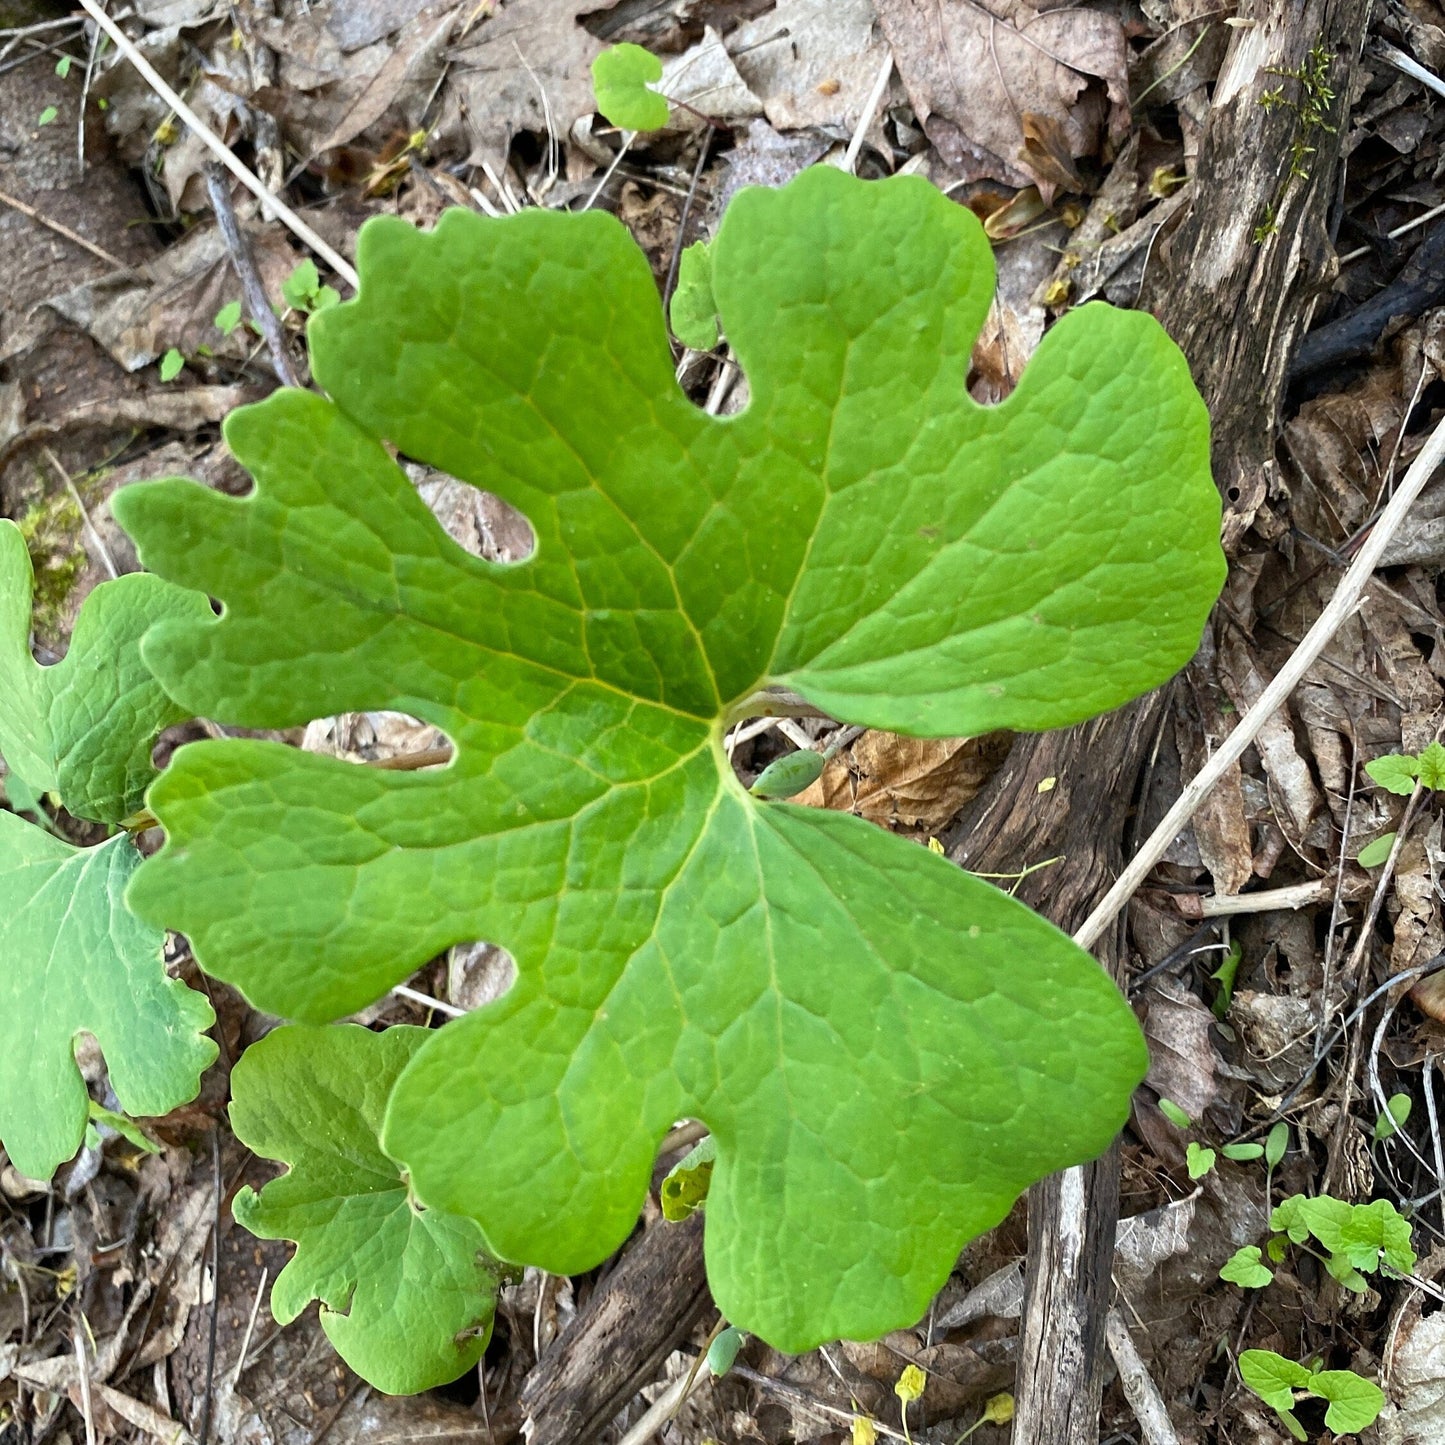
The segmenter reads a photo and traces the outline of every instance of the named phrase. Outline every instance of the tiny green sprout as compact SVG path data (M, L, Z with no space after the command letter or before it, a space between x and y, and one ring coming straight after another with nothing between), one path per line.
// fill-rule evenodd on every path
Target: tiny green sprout
M1413 792L1419 772L1420 758L1411 754L1387 754L1364 763L1365 771L1370 778L1387 791L1400 795L1407 795Z
M1169 1122L1179 1129L1187 1129L1192 1127L1192 1121L1189 1115L1177 1104L1167 1098L1160 1098L1158 1105L1161 1112Z
M786 799L802 792L821 776L827 760L824 754L810 749L800 749L776 759L766 767L748 790L753 796L763 799Z
M1371 868L1384 864L1391 853L1397 834L1392 830L1380 836L1362 848L1357 856L1357 861L1362 867Z
M339 293L332 287L321 283L317 267L309 257L299 263L282 284L282 296L289 308L306 315L322 312L339 303Z
M183 355L177 348L171 347L162 357L159 364L159 375L162 382L168 383L175 380L184 368L185 360Z
M1260 1246L1252 1245L1238 1249L1219 1271L1220 1278L1238 1285L1242 1288L1263 1288L1272 1282L1275 1274L1262 1262L1262 1252Z
M1390 1137L1403 1127L1410 1115L1412 1104L1411 1098L1403 1093L1397 1093L1387 1101L1386 1108L1377 1121L1373 1133L1374 1141L1379 1142Z
M712 1375L719 1378L726 1375L731 1369L746 1337L743 1333L734 1326L729 1325L720 1332L709 1347L707 1354L707 1365Z
M1288 1147L1288 1125L1281 1119L1271 1129L1265 1144L1265 1158L1268 1169L1273 1171L1283 1159Z
M58 61L55 67L55 74L62 79L67 78L73 61L71 56L67 55L63 55Z
M44 108L37 119L37 126L43 127L51 124L57 119L58 113L58 108L53 105Z
M1190 1178L1196 1180L1206 1176L1213 1170L1216 1162L1216 1151L1191 1140L1186 1147L1186 1166Z
M1228 1159L1235 1162L1248 1162L1261 1158L1264 1153L1264 1145L1253 1142L1247 1143L1235 1143L1223 1145L1220 1152Z
M717 306L712 287L711 255L707 242L699 241L687 247L681 254L676 285L669 304L669 319L674 334L683 345L700 352L710 351L717 346L719 338Z
M596 107L608 122L622 130L639 132L658 130L667 125L670 109L668 100L651 87L662 78L663 69L661 60L643 47L629 43L621 43L603 50L596 58L591 66Z
M224 335L229 337L235 330L240 323L242 316L242 306L240 300L233 300L225 305L216 313L213 324Z
M160 1146L148 1136L126 1115L109 1110L92 1100L88 1104L89 1119L96 1127L109 1129L143 1152L153 1154L160 1153Z
M1210 977L1219 984L1219 990L1212 1005L1212 1011L1217 1019L1222 1021L1228 1013L1242 956L1242 948L1238 941L1233 941L1218 969Z

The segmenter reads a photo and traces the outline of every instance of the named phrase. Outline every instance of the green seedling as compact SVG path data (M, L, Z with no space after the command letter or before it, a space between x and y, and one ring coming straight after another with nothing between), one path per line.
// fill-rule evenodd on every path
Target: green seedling
M663 75L662 60L639 45L622 42L603 50L594 60L591 67L596 108L610 124L622 130L641 132L657 130L666 126L670 111L669 100L653 88Z
M516 959L517 980L503 998L428 1035L392 1087L379 1138L421 1207L472 1218L494 1256L572 1275L603 1261L636 1225L660 1140L679 1116L704 1121L717 1147L705 1214L710 1287L729 1321L790 1353L839 1336L868 1339L918 1319L968 1239L999 1221L1028 1182L1108 1147L1147 1062L1133 1014L1094 961L1020 903L934 854L851 816L748 797L722 751L726 730L784 690L840 721L930 737L1069 725L1156 686L1191 656L1224 575L1205 414L1183 358L1150 316L1086 305L1055 325L1007 402L979 408L965 390L972 348L995 290L990 248L975 217L915 177L867 184L824 166L779 189L741 191L711 244L713 299L753 398L738 416L708 417L681 393L650 265L611 216L535 209L498 220L450 211L429 235L381 217L359 235L360 295L310 317L315 392L283 391L228 418L226 442L257 483L243 499L178 480L123 488L112 505L154 572L220 601L221 616L156 624L143 655L181 708L224 724L276 729L340 711L394 708L443 728L455 750L445 769L382 771L259 741L188 744L147 795L168 840L127 894L146 922L186 932L200 965L270 1012L318 1024L360 1009L454 942L487 937ZM538 545L528 561L503 567L471 556L446 537L393 457L397 452L499 494L529 517Z
M308 258L299 263L282 284L283 300L291 310L307 315L320 313L339 303L339 294L333 287L321 283L318 270L314 262Z
M1277 1413L1294 1438L1303 1442L1309 1437L1293 1412L1300 1393L1329 1401L1324 1424L1335 1434L1358 1433L1375 1422L1386 1400L1379 1387L1348 1370L1327 1371L1302 1365L1267 1350L1247 1350L1238 1357L1240 1376L1246 1386Z
M1412 1106L1412 1101L1409 1095L1398 1092L1387 1101L1385 1110L1378 1118L1373 1131L1374 1142L1380 1142L1391 1137L1401 1129L1408 1120Z
M1416 783L1432 790L1445 789L1445 748L1437 741L1433 741L1419 754L1389 754L1367 761L1365 771L1376 783L1390 792L1400 795L1410 795L1415 789Z
M225 336L229 337L242 322L242 303L238 300L233 300L221 308L214 317L214 326Z
M718 345L719 331L716 303L712 293L711 253L707 242L699 241L687 247L680 256L676 286L670 301L669 318L673 333L683 345L698 351L710 351Z
M160 360L158 369L160 379L164 384L173 381L179 376L185 365L185 359L182 353L176 348L172 347L166 351Z

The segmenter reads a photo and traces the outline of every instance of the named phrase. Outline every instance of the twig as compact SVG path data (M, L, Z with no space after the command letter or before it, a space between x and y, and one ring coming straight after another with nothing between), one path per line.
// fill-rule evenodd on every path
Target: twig
M465 1016L466 1011L403 985L396 985L391 990L392 994L453 1018L459 1018Z
M1370 48L1371 52L1402 73L1414 79L1440 96L1445 97L1445 81L1395 46L1378 39Z
M78 1324L74 1330L73 1341L86 1441L86 1445L96 1445L97 1439L95 1428L91 1387L91 1375L81 1328Z
M1180 912L1189 919L1218 917L1276 911L1295 910L1330 899L1334 890L1331 880L1327 877L1289 886L1238 894L1222 894L1202 896L1184 895L1177 900Z
M137 47L95 0L79 0L82 6L153 89L242 184L264 204L272 208L279 219L338 275L354 289L359 288L359 277L354 267L310 227L305 221L268 189L252 171L241 162L225 144L163 79Z
M1180 1445L1179 1438L1172 1424L1162 1397L1134 1343L1122 1316L1116 1308L1108 1311L1105 1323L1106 1340L1119 1372L1120 1385L1140 1427L1146 1445Z
M269 1278L269 1268L263 1268L237 1359L229 1383L230 1391L234 1393L243 1374L247 1356L254 1333L262 1301Z
M109 252L62 224L47 217L28 204L0 190L0 203L10 207L49 230L85 250L117 271L127 275L134 269Z
M100 39L100 31L96 30L90 36L77 119L77 147L78 163L80 175L85 176L86 111Z
M834 1419L849 1425L864 1412L847 1411L821 1401L792 1385L773 1377L767 1376L740 1364L735 1364L731 1373L814 1414L824 1420ZM895 1440L907 1442L907 1436L880 1421L872 1420L872 1425L876 1434Z
M214 1404L214 1387L219 1301L219 1240L222 1200L224 1195L219 1138L217 1131L213 1129L211 1133L212 1166L214 1197L214 1210L210 1240L211 1299L207 1346L203 1403L197 1445L208 1445Z
M1180 796L1073 938L1082 947L1089 948L1138 889L1214 787L1251 744L1268 719L1278 711L1348 617L1353 614L1385 550L1421 492L1445 458L1445 422L1435 427L1320 615L1281 670Z
M854 171L866 134L880 105L893 71L894 60L890 50L875 80L874 86L868 97L843 159L842 169L850 174Z
M713 130L709 128L702 132L698 157L681 213L663 293L663 306L666 313L675 289L681 254L685 244L687 229L695 199L711 144Z
M240 281L248 312L262 334L278 377L284 385L299 388L302 384L296 373L287 350L279 318L271 306L255 264L248 241L240 228L231 199L228 183L220 165L212 162L204 168L207 192L234 269Z
M75 505L108 573L112 579L117 579L119 573L111 553L96 528L68 472L47 445L42 444L41 450L53 469L58 473L71 499Z

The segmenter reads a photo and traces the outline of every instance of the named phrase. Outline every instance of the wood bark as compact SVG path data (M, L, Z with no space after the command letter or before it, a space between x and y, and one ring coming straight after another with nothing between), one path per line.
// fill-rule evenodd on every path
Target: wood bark
M1325 224L1371 0L1248 0L1239 10L1202 138L1188 207L1156 243L1140 303L1157 314L1184 350L1213 419L1212 466L1224 500L1224 540L1231 555L1268 504L1276 483L1274 444L1289 361L1335 264ZM1157 693L1105 718L1062 733L1020 737L1007 763L950 834L950 857L977 871L1010 872L1061 854L1062 861L1025 878L1019 894L1061 926L1072 931L1123 864L1126 829L1166 705ZM1096 1445L1102 1380L1100 1371L1118 1193L1118 1147L1096 1162L1045 1181L1030 1191L1028 1264L1013 1440L1016 1445ZM1318 49L1329 57L1329 85L1335 93L1321 125L1308 125L1301 112L1302 84L1292 78ZM1100 948L1101 961L1118 980L1124 957L1122 933L1115 930ZM1283 91L1286 103L1261 104L1267 91ZM1289 175L1294 158L1306 174Z
M616 1414L637 1392L660 1376L667 1356L685 1340L711 1306L703 1263L703 1217L700 1212L681 1225L657 1221L635 1239L571 1325L528 1376L520 1395L529 1445L568 1445L595 1440Z

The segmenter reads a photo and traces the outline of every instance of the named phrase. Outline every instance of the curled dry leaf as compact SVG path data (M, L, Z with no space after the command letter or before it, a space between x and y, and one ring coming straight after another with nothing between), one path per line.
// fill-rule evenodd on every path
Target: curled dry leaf
M1008 734L995 733L972 739L919 739L873 730L864 733L850 750L831 759L820 777L792 802L851 813L885 826L918 827L934 832L947 825L964 805L972 799L1008 751Z
M1103 156L1108 140L1121 140L1130 127L1125 34L1116 16L1075 7L1042 12L1029 0L964 0L945 6L934 0L876 0L876 8L917 116L945 159L967 180L990 177L1018 187L1036 182L1047 200L1057 188L1082 189L1075 160Z

